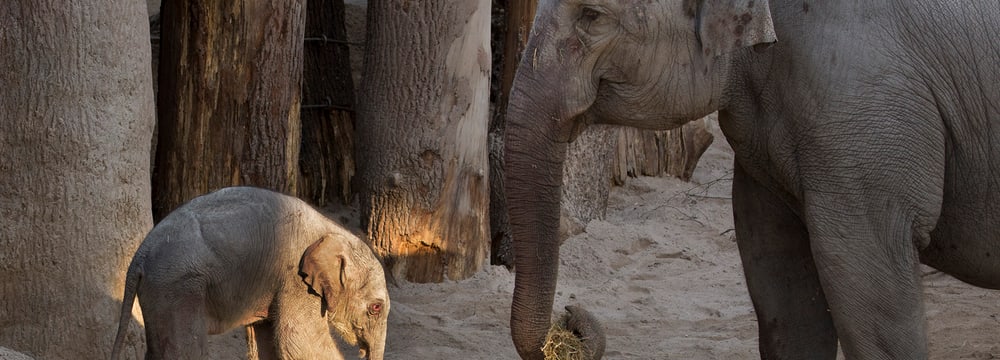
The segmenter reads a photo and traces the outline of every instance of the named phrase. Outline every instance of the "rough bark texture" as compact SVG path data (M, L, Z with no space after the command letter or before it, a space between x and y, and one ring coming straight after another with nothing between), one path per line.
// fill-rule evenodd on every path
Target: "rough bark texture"
M622 185L627 177L648 176L661 176L665 175L677 177L685 181L689 180L701 156L711 144L714 137L706 128L707 118L689 123L680 128L667 131L642 130L634 128L620 128L617 132L618 141L615 151L613 170L613 180L616 185Z
M417 282L440 282L446 278L463 279L477 271L486 257L488 242L488 165L486 144L487 136L490 59L489 37L490 2L486 0L445 2L441 1L405 1L369 1L364 73L359 99L358 142L359 175L362 221L373 247L387 260L387 266L395 276Z
M125 270L133 253L152 224L150 212L149 153L153 122L153 97L151 84L149 35L145 4L133 1L75 2L44 0L7 0L0 3L0 104L0 252L0 345L42 359L107 359L117 324ZM127 352L137 358L143 348L138 326L133 326L125 344Z
M159 219L189 199L222 187L237 185L253 185L295 195L300 141L299 98L302 69L305 0L257 1L203 1L177 0L163 3L161 18L161 57L159 65L159 90L157 96L159 128L153 187L154 218Z
M612 151L617 147L619 127L603 125L589 125L567 149L567 158L564 164L559 237L563 240L582 231L591 220L604 218L612 185Z
M343 0L308 0L304 51L304 69L302 93L302 111L301 115L302 139L299 164L300 174L298 185L298 195L316 205L323 206L334 200L348 205L352 197L351 182L355 171L354 152L354 87L351 73L349 51L345 26L345 8Z
M491 264L504 266L513 269L513 255L511 251L511 239L507 215L506 197L503 180L504 135L507 101L516 71L532 25L538 0L497 0L494 6L503 8L503 20L501 25L493 27L503 29L503 51L494 56L494 60L501 61L499 76L494 80L500 85L494 100L495 105L489 128L490 197L490 206Z

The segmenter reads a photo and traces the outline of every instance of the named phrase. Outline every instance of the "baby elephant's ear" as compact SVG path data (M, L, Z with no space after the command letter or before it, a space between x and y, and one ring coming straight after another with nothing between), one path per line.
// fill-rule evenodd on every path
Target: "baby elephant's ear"
M314 292L322 297L327 309L333 308L336 302L340 298L346 287L345 276L348 264L348 251L347 244L331 234L326 234L307 248L304 252L301 260L299 273L312 292Z

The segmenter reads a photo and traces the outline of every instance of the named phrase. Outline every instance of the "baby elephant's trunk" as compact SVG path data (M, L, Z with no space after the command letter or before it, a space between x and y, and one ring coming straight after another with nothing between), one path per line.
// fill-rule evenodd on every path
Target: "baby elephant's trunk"
M373 331L373 336L366 338L364 342L360 344L361 352L361 357L370 360L383 360L386 332L384 329L381 331Z

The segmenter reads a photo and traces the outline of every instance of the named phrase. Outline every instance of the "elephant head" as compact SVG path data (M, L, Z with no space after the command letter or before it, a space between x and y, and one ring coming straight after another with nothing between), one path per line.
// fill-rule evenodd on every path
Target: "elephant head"
M733 51L749 46L776 41L767 0L544 0L539 2L533 27L514 80L507 111L505 150L505 175L509 218L516 265L516 276L511 318L512 337L520 355L527 359L540 359L542 346L550 321L559 260L558 228L563 164L568 143L589 123L607 123L654 129L670 129L706 115L722 107Z
M360 240L330 233L312 244L304 251L300 268L300 274L311 290L322 297L325 314L330 324L345 341L360 348L362 357L374 360L383 359L387 327L387 322L390 305L383 268L371 250Z

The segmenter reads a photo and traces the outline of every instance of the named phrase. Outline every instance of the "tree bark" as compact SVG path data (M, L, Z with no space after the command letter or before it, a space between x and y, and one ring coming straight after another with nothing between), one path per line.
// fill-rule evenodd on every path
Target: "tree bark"
M375 250L386 259L391 274L416 282L440 282L446 278L463 279L477 272L486 257L488 242L488 164L486 147L490 61L489 35L490 3L486 0L464 1L369 1L364 72L359 99L358 144L359 174L362 223Z
M604 218L612 185L612 154L618 143L617 135L620 127L604 125L589 125L568 147L566 160L564 164L559 236L563 241L570 236L583 232L587 224L592 220Z
M507 215L506 197L503 180L504 158L504 131L506 124L506 108L511 86L534 19L537 0L505 0L500 4L504 9L504 18L502 26L504 33L504 48L498 59L502 62L499 78L499 91L496 95L494 113L491 119L489 129L490 197L491 253L490 257L492 265L503 265L509 269L513 269L513 254L511 250L511 239Z
M302 67L305 0L259 1L204 1L178 0L164 2L161 15L161 51L158 99L159 130L153 188L153 216L158 221L179 205L197 196L222 187L237 185L252 185L295 195L300 142L299 101Z
M38 358L65 359L107 359L117 326L125 272L133 253L152 224L150 209L149 153L154 109L150 67L150 45L145 3L132 1L76 2L45 0L8 0L0 2L0 70L0 171L0 308L0 344ZM139 357L143 351L140 328L133 325L126 341L126 352Z
M348 205L352 197L351 182L355 171L354 152L354 87L351 71L345 24L345 6L343 0L308 0L307 11L302 95L303 103L301 116L302 140L299 163L300 173L298 186L299 196L318 206L324 206L334 200Z

